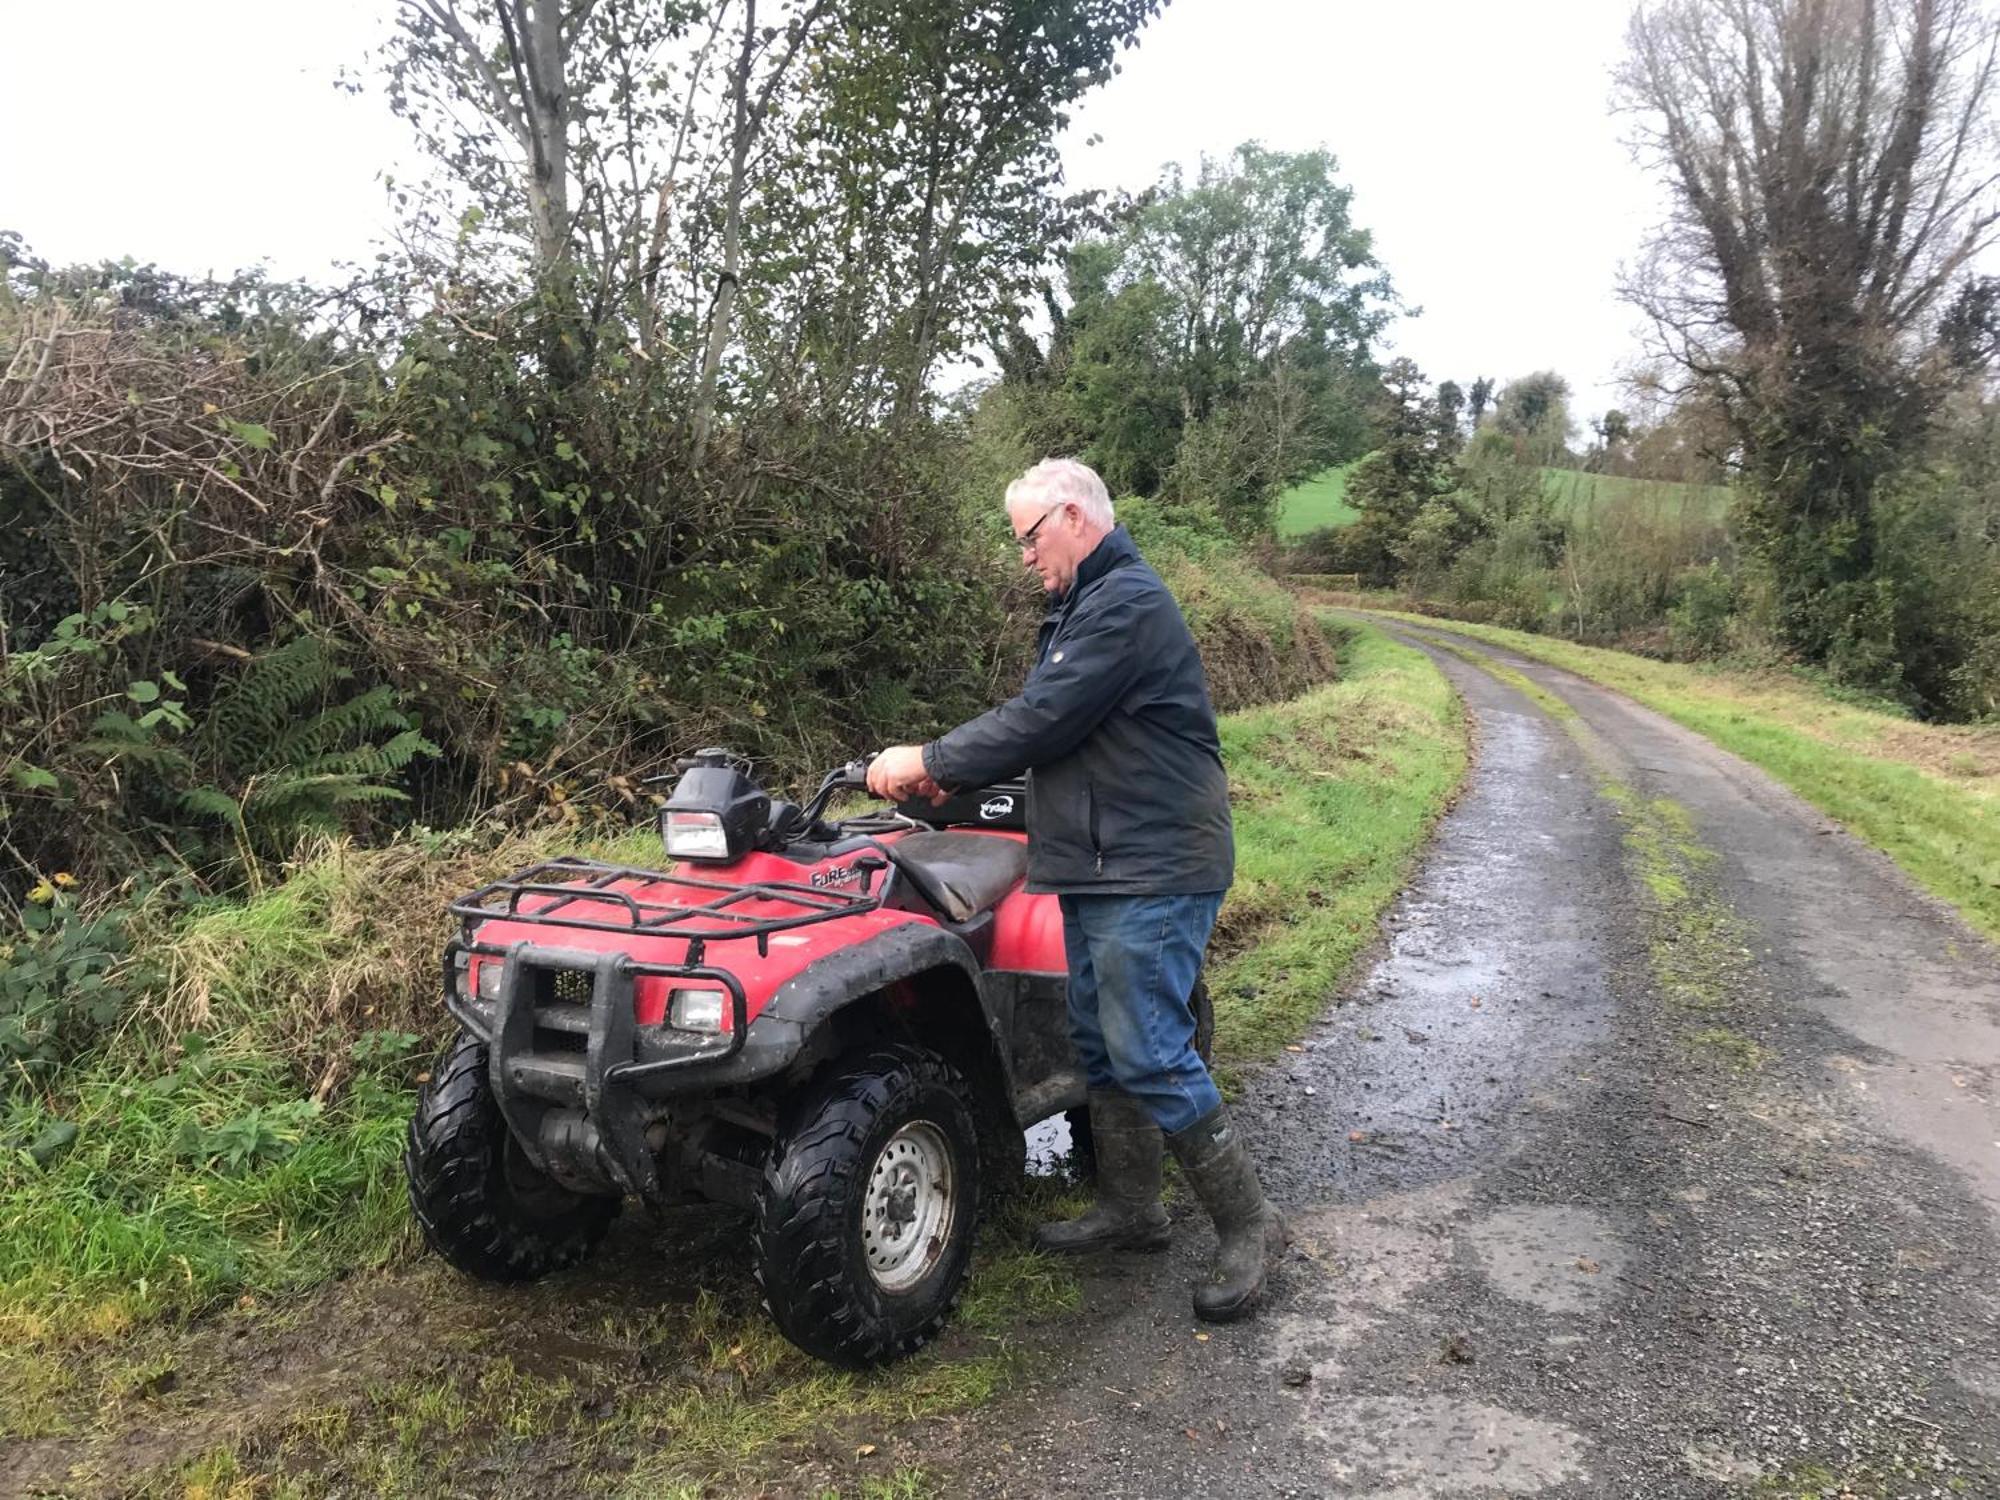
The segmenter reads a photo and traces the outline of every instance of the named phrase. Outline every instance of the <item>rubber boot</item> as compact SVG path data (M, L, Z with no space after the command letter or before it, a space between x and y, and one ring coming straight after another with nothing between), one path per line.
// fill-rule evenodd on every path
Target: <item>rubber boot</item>
M1193 1298L1195 1315L1207 1322L1229 1322L1249 1315L1264 1290L1269 1268L1290 1240L1281 1214L1267 1202L1243 1141L1231 1127L1224 1106L1219 1106L1191 1126L1165 1138L1188 1181L1214 1221L1219 1239L1219 1251L1207 1281L1196 1286Z
M1076 1219L1039 1226L1033 1239L1038 1248L1055 1253L1079 1253L1106 1249L1163 1250L1169 1241L1169 1221L1162 1203L1163 1135L1140 1100L1116 1088L1089 1091L1088 1102L1096 1158L1095 1203Z

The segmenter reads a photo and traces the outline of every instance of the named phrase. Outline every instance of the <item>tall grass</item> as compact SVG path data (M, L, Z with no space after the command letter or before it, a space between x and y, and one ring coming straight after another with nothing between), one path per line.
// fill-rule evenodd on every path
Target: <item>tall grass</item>
M382 1263L410 1243L397 1155L421 1071L449 1024L438 998L438 958L449 929L445 902L489 877L566 847L617 856L621 841L549 829L532 838L473 828L448 835L419 834L374 851L331 840L306 850L283 881L247 902L224 901L141 924L133 943L151 947L166 977L163 989L130 1015L109 1044L8 1106L8 1134L31 1139L59 1120L76 1128L74 1145L43 1163L18 1150L0 1156L0 1331L25 1339L112 1332L153 1315L195 1311L243 1287L273 1292L313 1285L340 1271Z

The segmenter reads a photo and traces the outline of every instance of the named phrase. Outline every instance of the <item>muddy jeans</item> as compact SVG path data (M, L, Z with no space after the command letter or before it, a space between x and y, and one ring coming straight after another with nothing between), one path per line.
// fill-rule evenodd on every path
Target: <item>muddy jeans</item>
M1223 896L1217 892L1189 896L1060 895L1069 974L1068 997L1072 1036L1092 1088L1117 1086L1143 1102L1164 1131L1181 1131L1220 1104L1220 1095L1193 1046L1195 1026L1189 998Z

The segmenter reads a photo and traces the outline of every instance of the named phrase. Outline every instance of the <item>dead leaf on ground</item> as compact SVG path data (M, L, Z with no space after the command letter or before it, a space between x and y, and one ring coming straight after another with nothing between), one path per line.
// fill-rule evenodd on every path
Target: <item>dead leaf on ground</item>
M1577 1260L1576 1265L1577 1269L1586 1274L1598 1274L1601 1268L1598 1262L1588 1256L1580 1256Z

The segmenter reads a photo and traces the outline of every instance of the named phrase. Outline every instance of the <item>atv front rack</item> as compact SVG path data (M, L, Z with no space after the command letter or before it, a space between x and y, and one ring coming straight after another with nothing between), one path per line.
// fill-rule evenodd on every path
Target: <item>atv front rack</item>
M755 939L760 957L766 955L771 934L879 909L884 891L849 892L778 880L733 885L684 875L573 858L562 858L532 866L489 884L450 904L449 911L460 919L469 938L475 925L494 919L572 929L586 929L680 939L690 943L686 964L699 967L706 943ZM688 893L690 900L667 900L615 888L626 881ZM580 902L623 909L615 919L568 910ZM792 909L758 914L734 909L759 900ZM522 908L523 898L549 898L546 903Z

